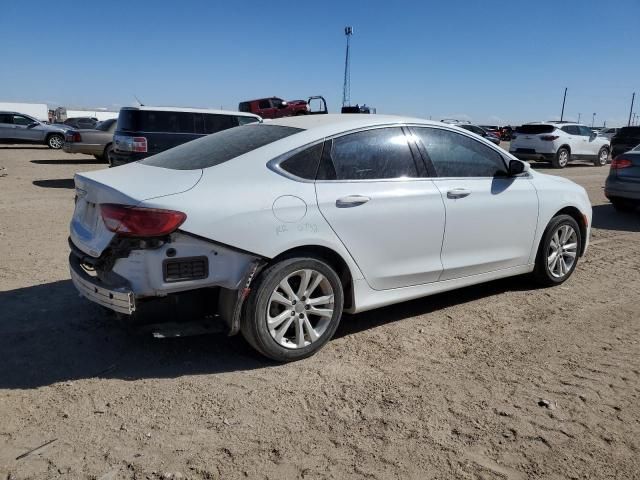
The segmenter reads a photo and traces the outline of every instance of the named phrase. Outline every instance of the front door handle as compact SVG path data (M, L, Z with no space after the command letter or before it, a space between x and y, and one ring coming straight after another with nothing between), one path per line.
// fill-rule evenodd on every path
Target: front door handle
M450 199L458 199L466 197L470 195L471 191L467 189L463 188L455 188L453 189L448 191L446 196Z
M370 199L369 197L358 195L351 195L337 199L335 204L337 208L349 208L359 206L367 203Z

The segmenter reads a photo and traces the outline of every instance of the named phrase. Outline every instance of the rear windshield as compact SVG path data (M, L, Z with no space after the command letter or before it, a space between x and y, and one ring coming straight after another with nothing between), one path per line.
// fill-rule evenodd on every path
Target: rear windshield
M144 159L140 163L152 166L178 170L202 169L218 165L234 158L304 130L301 129L282 126L256 123L238 127L212 134Z
M117 119L110 119L98 123L95 127L96 130L104 131L108 131L116 120Z
M556 127L552 125L542 125L536 124L534 125L523 125L516 128L516 132L524 134L538 134L549 133L553 132Z
M616 135L618 137L636 137L640 136L640 126L635 126L637 127L624 127L619 130Z

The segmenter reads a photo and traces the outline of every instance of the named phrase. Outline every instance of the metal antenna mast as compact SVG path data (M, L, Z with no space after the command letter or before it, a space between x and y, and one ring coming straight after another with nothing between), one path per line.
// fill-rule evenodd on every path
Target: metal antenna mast
M350 38L353 33L353 29L350 25L344 28L346 39L346 47L345 68L344 75L343 92L342 107L350 106Z

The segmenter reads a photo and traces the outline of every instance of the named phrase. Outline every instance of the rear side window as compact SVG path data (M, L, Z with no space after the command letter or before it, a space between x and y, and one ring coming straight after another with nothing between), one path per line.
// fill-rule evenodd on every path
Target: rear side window
M550 133L555 130L555 126L551 125L543 125L535 124L533 125L523 125L516 128L516 132L524 134L535 134L535 135L539 134Z
M279 167L283 170L299 178L310 180L315 180L319 164L323 149L323 142L305 149L280 162Z
M251 112L251 109L250 102L241 102L239 105L239 111L244 112Z
M571 135L580 135L580 130L578 126L572 125L570 126L565 126L561 128L561 130Z
M135 110L121 110L118 119L118 126L119 130L158 133L166 132L173 133L202 133L196 129L195 117L202 114L190 112L156 111Z
M406 137L401 128L396 127L369 130L345 135L334 139L330 156L335 174L335 178L331 178L332 175L326 175L326 179L349 180L373 180L418 177L417 169Z
M13 116L9 114L6 114L0 113L0 123L7 124L13 124Z
M207 134L215 133L223 130L237 126L237 121L235 116L228 115L214 114L204 114L204 133Z
M448 130L429 128L413 128L412 130L422 142L435 169L438 177L486 177L505 176L507 172L502 156L496 151L474 139Z
M139 162L147 165L178 170L187 170L208 168L223 163L261 147L302 131L301 129L276 125L258 124L252 124L221 131L184 144L145 159Z
M259 103L259 108L262 109L266 109L271 107L271 105L268 99L264 99L266 100L260 100Z
M238 116L236 118L239 125L244 125L252 123L258 122L258 118L254 117L246 116Z

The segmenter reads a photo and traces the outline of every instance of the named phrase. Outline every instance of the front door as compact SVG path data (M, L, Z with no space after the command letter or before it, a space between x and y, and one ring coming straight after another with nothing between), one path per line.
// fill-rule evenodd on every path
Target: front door
M321 166L316 185L318 205L323 215L360 268L367 282L373 289L381 290L428 283L438 280L442 270L440 255L442 244L445 216L444 207L440 193L431 179L421 178L424 167L416 162L407 138L400 127L370 129L345 135L326 142Z
M38 141L43 140L43 133L39 126L39 122L37 122L33 119L25 116L16 114L17 115L13 115L14 128L14 138L25 141ZM38 125L33 126L34 122Z
M14 138L14 134L13 115L8 113L0 113L0 140L6 141Z
M589 157L594 157L598 155L599 149L602 143L596 141L597 137L591 129L585 126L579 126L580 133L582 142L582 151L581 155Z
M484 273L528 264L537 225L538 207L537 194L527 175L516 177L508 177L505 159L498 150L468 136L448 130L436 128L413 128L414 135L420 140L437 175L434 182L440 192L445 205L446 223L442 252L443 272L439 280L446 280Z

